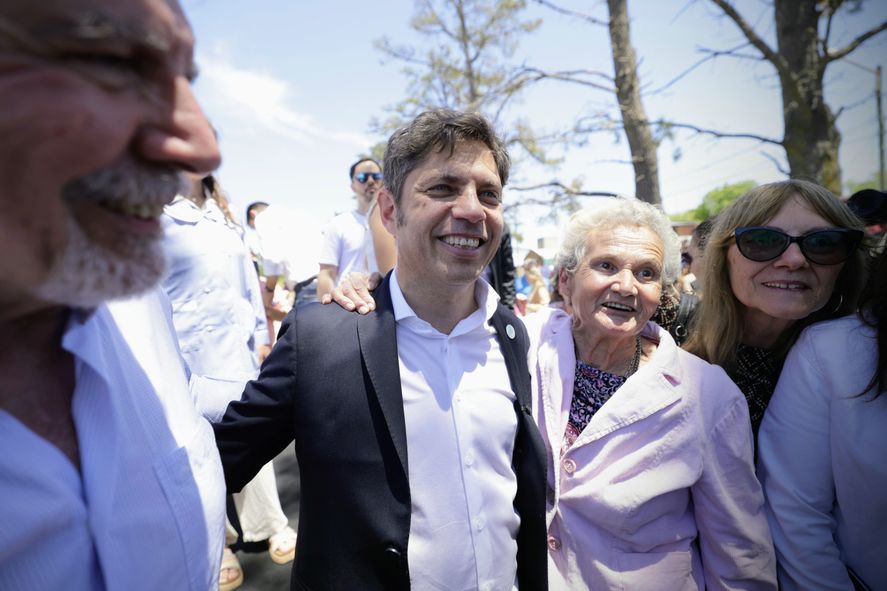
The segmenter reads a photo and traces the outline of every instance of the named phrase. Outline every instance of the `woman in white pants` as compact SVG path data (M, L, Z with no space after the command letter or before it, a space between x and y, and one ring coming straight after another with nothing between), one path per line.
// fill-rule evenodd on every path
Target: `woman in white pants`
M258 279L242 237L242 230L230 214L227 202L212 176L203 177L189 177L191 186L187 196L180 195L166 207L162 219L165 233L164 246L170 267L162 284L173 306L173 320L183 355L193 374L231 383L232 388L201 388L197 393L198 409L211 423L220 419L232 397L238 397L245 383L257 376L259 364L269 350L269 337ZM294 559L296 534L290 527L280 505L273 466L269 462L234 500L246 542L269 540L269 555L276 563L284 564ZM243 580L242 570L234 554L226 547L220 579L220 590L230 591L239 587ZM230 545L236 538L236 532L228 522L226 540Z

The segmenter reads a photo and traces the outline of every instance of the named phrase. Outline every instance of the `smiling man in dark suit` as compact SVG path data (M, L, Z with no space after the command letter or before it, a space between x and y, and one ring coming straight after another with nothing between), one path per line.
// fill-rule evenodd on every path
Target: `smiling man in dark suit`
M480 276L500 244L503 225L501 199L509 168L508 154L489 124L481 115L438 110L426 112L391 136L385 158L385 186L378 196L383 223L396 238L398 264L374 293L377 309L366 317L335 306L310 305L291 312L282 326L280 339L260 373L215 428L229 489L237 491L266 463L295 439L302 485L298 543L292 581L292 589L522 589L547 588L544 510L545 461L541 442L531 416L526 331Z

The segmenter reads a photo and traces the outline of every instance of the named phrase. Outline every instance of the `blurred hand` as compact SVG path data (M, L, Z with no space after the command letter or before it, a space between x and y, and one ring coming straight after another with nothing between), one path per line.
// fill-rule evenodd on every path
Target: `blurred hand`
M350 311L356 311L361 314L366 314L375 309L375 302L370 294L371 290L376 288L381 281L381 275L375 272L370 275L360 272L352 272L343 278L339 285L330 292L323 294L320 300L322 304L329 304L333 302Z
M267 344L259 346L257 350L257 355L260 366L271 352L271 346Z

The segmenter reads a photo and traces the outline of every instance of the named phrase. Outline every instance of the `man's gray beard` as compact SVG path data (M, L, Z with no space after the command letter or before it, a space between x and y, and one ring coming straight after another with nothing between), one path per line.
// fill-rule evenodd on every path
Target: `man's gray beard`
M115 245L122 252L116 252L93 242L71 214L68 220L68 241L62 254L56 258L46 280L34 290L35 296L41 300L78 308L93 308L108 300L139 294L155 286L165 274L166 261L162 246L162 233L155 236L130 235L123 244ZM79 178L64 187L63 196L68 202L83 199L138 202L159 204L168 202L183 185L181 176L175 173L118 166Z

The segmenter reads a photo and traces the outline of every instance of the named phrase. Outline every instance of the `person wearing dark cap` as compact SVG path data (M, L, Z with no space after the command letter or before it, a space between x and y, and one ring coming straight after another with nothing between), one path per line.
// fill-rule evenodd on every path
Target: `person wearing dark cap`
M884 234L885 228L885 224L887 224L887 193L874 189L863 189L853 194L847 202L848 207L864 222L868 233L879 236Z

